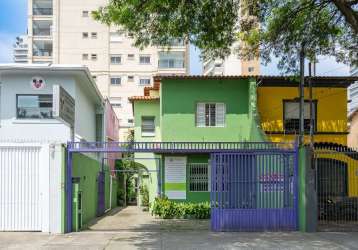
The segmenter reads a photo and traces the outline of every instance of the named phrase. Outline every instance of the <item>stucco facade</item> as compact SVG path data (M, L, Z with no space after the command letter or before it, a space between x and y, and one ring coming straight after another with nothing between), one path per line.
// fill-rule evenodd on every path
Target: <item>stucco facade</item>
M145 142L224 142L261 141L266 139L259 129L256 120L256 80L245 77L239 77L232 79L217 77L210 79L199 77L162 76L156 78L156 87L146 90L143 96L129 98L133 102L135 122L134 136L136 141ZM198 202L209 201L210 180L209 154L166 154L136 153L134 157L139 158L145 157L159 160L136 160L146 166L149 170L154 171L160 169L160 186L156 174L152 172L149 179L150 200L152 201L158 192L158 188L172 200ZM225 107L224 123L219 126L198 126L197 107L201 102L210 103L223 103ZM153 117L154 121L155 132L151 136L143 135L143 117ZM181 170L181 178L176 174L172 177L172 167L168 166L174 162ZM199 184L194 182L193 174L200 172L203 181ZM208 187L203 188L203 183L207 183Z

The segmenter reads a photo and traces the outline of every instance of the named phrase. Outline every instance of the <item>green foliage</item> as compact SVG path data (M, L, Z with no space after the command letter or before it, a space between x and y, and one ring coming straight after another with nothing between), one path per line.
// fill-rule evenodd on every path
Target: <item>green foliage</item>
M149 205L149 191L147 186L145 185L140 188L141 201L142 203L141 205L145 207L148 207Z
M200 48L206 58L224 57L231 53L233 45L237 54L244 59L260 56L264 64L270 62L272 54L280 59L279 66L283 72L298 72L298 52L304 43L307 56L311 61L317 60L317 55L334 56L338 62L357 64L358 38L357 34L358 26L358 1L316 0L235 0L228 1L216 0L148 0L144 1L132 0L112 0L108 5L93 13L95 19L110 25L119 25L134 35L135 45L141 48L151 45L158 45L169 46L172 38L184 38L192 44ZM238 40L245 41L236 46Z
M152 208L152 214L164 219L171 219L175 218L180 219L210 219L210 205L208 202L200 203L193 203L175 202L170 200L166 197L157 197L153 203Z

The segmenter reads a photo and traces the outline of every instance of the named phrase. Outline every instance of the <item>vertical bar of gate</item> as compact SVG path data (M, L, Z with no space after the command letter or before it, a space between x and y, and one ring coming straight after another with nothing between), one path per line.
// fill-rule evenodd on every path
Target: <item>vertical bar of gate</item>
M72 232L72 174L73 154L69 148L69 144L68 143L67 150L67 155L66 174L66 212L67 216L66 225L66 233L68 233Z

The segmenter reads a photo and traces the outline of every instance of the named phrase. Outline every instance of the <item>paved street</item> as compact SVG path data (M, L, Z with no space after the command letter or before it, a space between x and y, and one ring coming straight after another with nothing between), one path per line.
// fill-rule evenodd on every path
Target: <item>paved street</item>
M147 213L142 212L135 207L130 207L123 209L117 209L105 217L93 223L88 230L82 232L63 235L51 235L40 233L0 233L0 249L118 249L122 250L131 249L238 249L358 249L358 233L324 233L304 234L296 232L292 233L213 233L208 230L208 221L186 221L180 220L170 221L166 221L155 219Z

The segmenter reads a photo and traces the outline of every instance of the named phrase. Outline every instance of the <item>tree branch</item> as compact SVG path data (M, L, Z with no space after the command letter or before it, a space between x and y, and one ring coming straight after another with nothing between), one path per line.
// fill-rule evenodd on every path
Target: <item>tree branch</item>
M335 5L341 12L343 16L344 16L346 21L352 28L354 33L358 34L358 12L353 9L352 7L352 0L351 2L343 0L332 0L332 1ZM358 1L353 1L353 2L357 2Z

